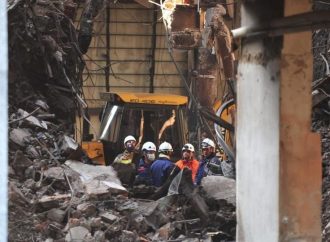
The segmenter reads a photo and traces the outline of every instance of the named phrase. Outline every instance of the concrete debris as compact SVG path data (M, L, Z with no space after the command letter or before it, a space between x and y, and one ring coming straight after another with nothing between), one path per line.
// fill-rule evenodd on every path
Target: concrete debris
M65 135L63 136L62 136L58 142L58 144L60 148L61 151L60 152L61 154L68 155L77 150L78 146L78 145L75 140Z
M92 238L89 232L85 227L79 226L70 229L65 237L65 241L68 242L84 242L88 240L90 238L92 242Z
M93 216L96 212L96 208L94 204L88 203L82 203L77 206L77 210L81 212L84 216L89 217Z
M122 186L120 181L117 177L115 172L111 166L95 166L91 165L83 164L79 162L69 160L64 163L73 170L80 174L81 179L85 187L86 194L92 197L96 197L113 193L119 193L126 192L126 189Z
M10 131L9 137L10 141L11 141L18 145L22 147L28 142L30 137L31 137L31 133L26 129L14 129Z
M204 178L203 177L202 184L203 189L206 193L206 195L217 200L224 200L233 205L237 204L236 203L236 184L235 180L221 176L208 176Z
M112 214L108 212L107 212L105 213L104 213L100 215L102 220L105 222L109 223L111 224L119 219L118 216Z
M43 174L46 178L58 180L63 181L65 180L64 175L64 171L62 167L52 167L48 169L43 172Z
M21 127L30 127L32 128L37 127L42 128L47 130L47 124L43 121L41 121L35 117L31 115L29 117L29 113L21 109L18 109L17 113L18 119L23 119L19 122L21 122Z

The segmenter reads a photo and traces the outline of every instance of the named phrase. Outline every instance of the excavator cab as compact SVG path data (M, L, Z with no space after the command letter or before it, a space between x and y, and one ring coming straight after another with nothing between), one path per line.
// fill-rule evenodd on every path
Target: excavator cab
M101 117L101 123L99 139L103 144L105 164L110 165L118 154L122 152L124 148L123 140L128 135L133 135L137 140L137 146L142 146L144 142L149 141L154 142L157 147L164 141L171 143L174 151L173 158L175 160L181 158L181 147L188 141L188 132L186 115L188 98L184 96L165 94L139 93L128 93L124 92L112 93L101 93L101 98L106 101Z

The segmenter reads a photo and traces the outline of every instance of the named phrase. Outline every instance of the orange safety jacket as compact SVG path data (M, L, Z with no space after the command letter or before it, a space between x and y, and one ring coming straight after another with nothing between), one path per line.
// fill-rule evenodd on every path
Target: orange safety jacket
M186 167L190 169L192 172L192 179L194 183L195 181L195 180L198 170L199 166L199 162L196 160L194 159L190 161L180 160L176 162L176 167L177 165L180 169L181 170Z

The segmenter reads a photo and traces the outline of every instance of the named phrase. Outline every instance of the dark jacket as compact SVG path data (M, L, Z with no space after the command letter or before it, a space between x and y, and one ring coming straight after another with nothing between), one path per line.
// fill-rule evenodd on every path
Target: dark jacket
M203 177L207 176L208 175L222 175L223 177L223 172L221 166L221 161L214 155L216 154L212 154L205 158L201 159L199 162L199 168L197 174L195 183L198 185L200 185Z

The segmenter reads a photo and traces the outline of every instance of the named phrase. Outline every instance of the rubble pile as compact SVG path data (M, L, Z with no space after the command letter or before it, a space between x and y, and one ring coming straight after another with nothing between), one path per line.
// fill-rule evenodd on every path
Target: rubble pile
M313 63L314 79L312 86L312 92L313 118L312 129L321 134L322 152L322 226L322 242L330 241L330 94L330 72L329 68L330 54L330 29L319 29L313 32L313 49L314 61ZM314 10L330 10L330 5L320 1L314 1Z
M316 125L318 125L318 131L321 135L322 147L322 169L323 173L322 188L322 241L330 241L330 123L328 119L327 125L325 122L315 122Z
M187 195L171 194L155 201L147 199L132 198L127 190L120 183L112 167L84 164L79 161L68 160L61 165L57 165L45 162L40 168L36 160L32 161L19 150L15 158L23 161L20 166L14 166L15 175L11 176L9 186L9 241L166 241L170 240L179 241L234 241L235 237L236 216L235 211L235 180L223 177L206 177L200 192L195 190ZM187 186L181 190L188 190Z
M235 237L236 218L235 211L235 180L223 177L207 177L203 180L201 192L197 192L191 181L182 188L185 195L179 195L176 190L170 195L154 201L146 197L154 194L154 189L140 185L129 190L122 186L111 166L95 166L81 162L83 156L78 144L69 136L62 132L60 126L43 118L46 114L39 115L39 111L45 112L46 103L38 100L35 105L38 111L29 114L21 109L11 115L10 120L9 146L10 144L9 159L9 241L166 241L170 240L181 241L234 241Z
M76 4L71 1L63 1L39 0L35 1L15 0L8 0L8 25L9 47L9 113L16 113L19 108L28 113L35 111L36 101L41 100L48 104L42 107L38 111L38 115L46 114L41 119L56 119L65 123L68 129L73 133L73 123L76 111L85 105L82 99L82 72L85 65L79 50L76 30L72 21L76 8Z
M329 75L325 77L313 82L313 118L312 129L317 132L321 134L322 156L322 241L330 241L330 96L326 93L330 93Z

